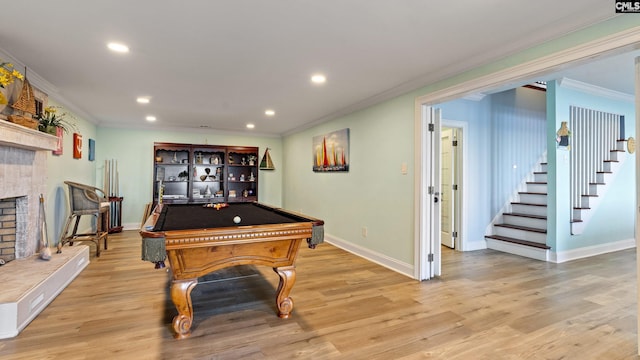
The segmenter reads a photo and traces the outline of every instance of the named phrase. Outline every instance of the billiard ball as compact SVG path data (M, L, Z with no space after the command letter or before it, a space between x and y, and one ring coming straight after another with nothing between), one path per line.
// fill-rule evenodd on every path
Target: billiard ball
M237 224L241 222L241 218L239 216L235 216L233 219L234 223L236 223Z

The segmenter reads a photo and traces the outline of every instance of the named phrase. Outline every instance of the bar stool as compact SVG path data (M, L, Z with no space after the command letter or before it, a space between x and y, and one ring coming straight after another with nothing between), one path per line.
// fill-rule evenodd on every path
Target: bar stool
M107 242L109 223L109 200L101 189L91 186L69 181L63 182L68 186L69 190L70 213L60 237L57 248L59 253L66 242L72 247L74 241L93 241L96 245L96 256L100 257L100 240L104 239L104 249L107 250ZM84 215L89 215L96 218L95 233L92 224L90 232L78 233L78 227L80 219ZM69 228L74 219L75 221L71 234Z

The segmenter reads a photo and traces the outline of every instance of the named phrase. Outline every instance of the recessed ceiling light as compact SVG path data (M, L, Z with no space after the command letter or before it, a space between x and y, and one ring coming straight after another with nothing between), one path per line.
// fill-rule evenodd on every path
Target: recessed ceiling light
M273 116L275 115L275 111L270 109L266 109L268 110L265 110L265 115L269 116Z
M312 74L311 80L312 82L317 84L321 84L326 82L326 76L321 74L314 74L313 76Z
M128 53L129 51L129 47L124 44L112 42L107 44L107 47L111 50L115 52L122 53Z
M251 129L255 128L255 125L251 123L249 123L245 126L249 129Z
M139 103L142 104L146 104L150 103L150 97L146 96L142 96L144 97L139 97L135 100Z
M151 115L147 116L146 115L146 120L150 122L156 121L156 117Z

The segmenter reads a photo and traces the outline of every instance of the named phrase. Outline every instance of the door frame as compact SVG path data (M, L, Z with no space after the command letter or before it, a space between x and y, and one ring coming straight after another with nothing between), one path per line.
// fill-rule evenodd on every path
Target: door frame
M440 218L438 208L439 204L435 205L433 200L440 195L429 193L429 187L433 185L434 175L439 177L440 173L439 169L435 175L431 168L439 168L439 157L430 156L434 150L431 146L437 146L436 151L439 155L440 135L439 131L440 121L436 121L438 128L427 137L428 125L433 123L434 118L440 116L440 110L435 110L432 106L420 105L420 109L416 111L420 117L416 130L416 137L421 138L420 147L415 158L416 176L420 180L415 182L415 193L419 195L416 205L416 214L418 218L415 223L416 229L420 241L416 249L414 263L421 266L414 266L414 278L421 280L427 280L440 275L440 249L434 245L440 243L439 223L434 222ZM433 261L427 260L430 253L433 257ZM437 143L432 142L432 138L437 138ZM417 134L418 131L424 131L424 133ZM436 186L435 191L440 191ZM433 215L435 210L437 214Z
M417 199L414 208L414 277L419 280L425 280L422 275L427 267L431 265L420 256L422 248L436 246L429 243L425 235L423 217L425 210L425 205L422 199L427 189L423 186L425 181L423 151L425 140L425 127L422 120L425 107L432 106L463 97L471 94L504 88L513 88L537 80L544 75L558 71L567 66L595 60L601 57L637 50L636 44L640 42L640 26L606 36L532 60L517 65L476 77L470 80L436 90L425 95L416 97L414 109L414 137L415 195Z

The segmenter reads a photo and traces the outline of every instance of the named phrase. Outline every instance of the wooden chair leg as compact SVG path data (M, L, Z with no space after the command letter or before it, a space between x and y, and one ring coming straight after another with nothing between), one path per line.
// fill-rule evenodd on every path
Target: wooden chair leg
M108 241L108 237L110 226L110 216L109 211L105 211L103 217L103 226L102 230L104 233L104 248L106 251L108 247L107 243Z
M59 239L58 244L58 248L57 252L61 254L61 249L63 245L67 242L67 235L69 228L71 224L73 215L70 215L67 219L67 220L64 227Z
M76 220L74 225L72 233L70 236L70 240L69 242L70 246L73 246L73 240L75 237L77 233L77 231L81 216L77 215L71 215L74 216Z

